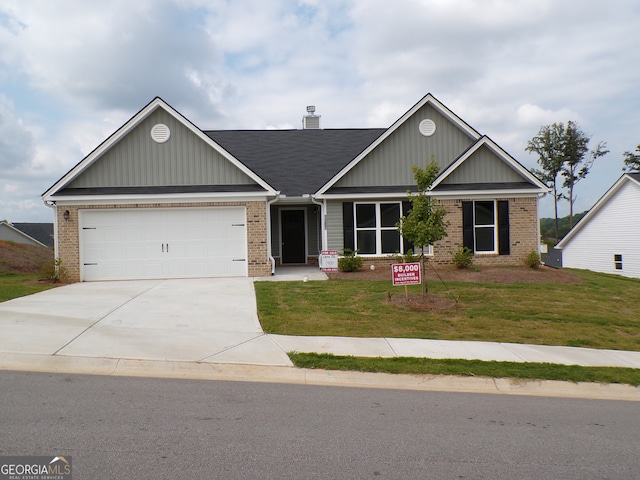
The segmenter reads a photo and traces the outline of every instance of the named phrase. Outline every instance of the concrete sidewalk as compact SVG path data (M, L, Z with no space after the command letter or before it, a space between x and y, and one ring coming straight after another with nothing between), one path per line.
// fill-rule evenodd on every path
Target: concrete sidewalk
M286 352L311 352L362 357L413 357L475 359L487 361L538 362L578 365L640 368L640 352L636 352L484 342L388 338L307 337L264 334L257 317L253 279L244 278L98 282L74 284L0 303L0 370L40 371L189 378L208 378L325 384L347 384L375 387L442 389L442 385L430 376L402 376L312 371L294 368ZM489 393L514 389L495 379L472 380L451 377L449 381L457 391L485 390ZM316 269L306 269L260 280L293 280L302 281L322 278L323 274ZM640 388L617 386L614 390L632 399L640 401ZM553 395L576 390L569 385L564 385ZM597 398L609 398L599 385ZM532 392L517 382L518 393ZM588 397L593 398L594 385L590 385Z

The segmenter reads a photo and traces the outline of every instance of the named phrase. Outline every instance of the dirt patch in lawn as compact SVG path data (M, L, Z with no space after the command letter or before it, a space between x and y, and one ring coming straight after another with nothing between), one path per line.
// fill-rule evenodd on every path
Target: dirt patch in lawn
M537 270L524 267L491 267L487 266L469 269L458 269L452 266L432 267L428 265L426 271L426 281L464 282L508 284L519 283L580 284L584 281L576 275L565 270L542 266ZM328 273L329 279L378 280L391 280L390 268L376 268L375 270L365 269L355 272L344 272Z
M0 273L7 272L13 272L25 274L35 274L40 272L43 265L50 262L52 263L54 259L54 254L53 250L45 247L32 246L10 242L0 241Z
M407 299L405 295L398 292L397 294L390 295L388 299L392 303L401 307L408 308L412 310L421 312L444 313L457 310L458 306L458 302L456 298L449 298L432 295L428 295L424 297L421 295L409 295Z

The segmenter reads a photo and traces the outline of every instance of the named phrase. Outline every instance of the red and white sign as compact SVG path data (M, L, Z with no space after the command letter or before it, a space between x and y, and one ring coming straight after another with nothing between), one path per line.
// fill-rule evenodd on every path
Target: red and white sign
M338 250L322 250L320 257L320 267L323 272L338 272Z
M392 264L392 277L394 286L402 285L421 284L421 272L420 263L406 263L402 264Z

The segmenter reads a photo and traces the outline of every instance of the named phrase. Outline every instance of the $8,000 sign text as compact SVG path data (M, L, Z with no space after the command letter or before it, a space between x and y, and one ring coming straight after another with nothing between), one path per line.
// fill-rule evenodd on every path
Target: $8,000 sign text
M421 272L420 263L406 263L402 264L392 264L392 277L394 286L399 285L421 284Z

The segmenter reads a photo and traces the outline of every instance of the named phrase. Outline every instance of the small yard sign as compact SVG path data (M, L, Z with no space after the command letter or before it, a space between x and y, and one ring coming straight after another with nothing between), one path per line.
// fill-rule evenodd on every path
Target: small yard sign
M420 263L405 263L401 264L392 264L392 271L393 285L396 286L402 285L421 284L421 272Z
M338 272L338 250L322 250L320 257L320 267L323 272Z

